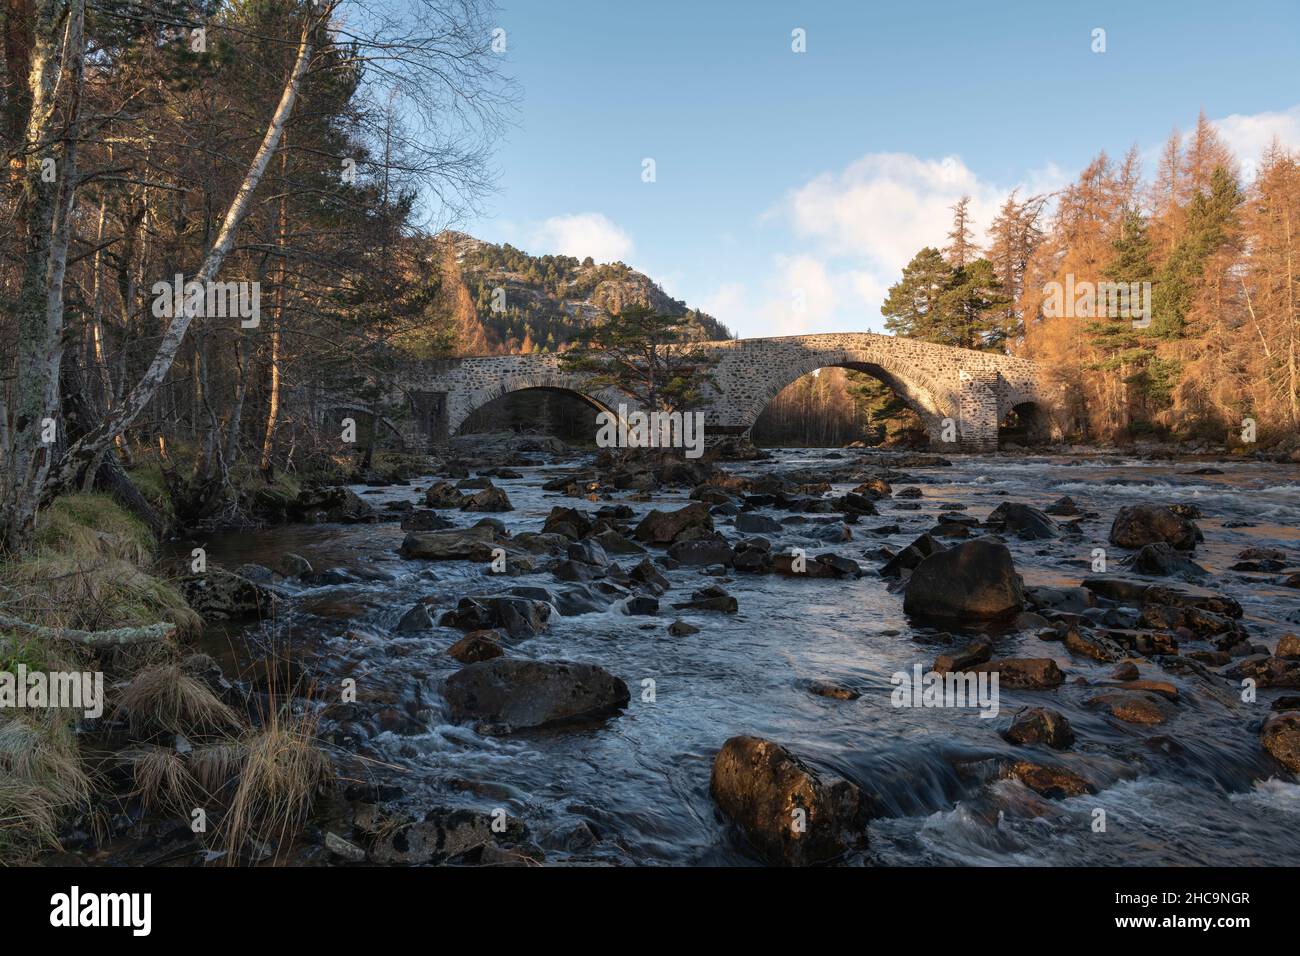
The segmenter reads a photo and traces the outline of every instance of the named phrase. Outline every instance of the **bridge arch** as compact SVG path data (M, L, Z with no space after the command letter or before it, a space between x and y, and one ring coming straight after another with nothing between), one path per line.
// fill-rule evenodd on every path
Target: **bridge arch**
M474 412L497 400L521 391L540 390L569 394L587 403L598 411L618 415L620 404L630 411L639 407L639 402L614 388L595 389L582 377L560 373L547 369L504 375L494 384L477 389L449 407L447 426L449 435L455 435Z
M950 398L942 387L920 369L906 368L879 355L859 350L843 350L805 355L765 377L755 398L741 414L747 434L770 403L787 387L806 375L823 368L843 368L868 374L894 391L921 419L929 433L934 434L941 428L942 420L955 414Z

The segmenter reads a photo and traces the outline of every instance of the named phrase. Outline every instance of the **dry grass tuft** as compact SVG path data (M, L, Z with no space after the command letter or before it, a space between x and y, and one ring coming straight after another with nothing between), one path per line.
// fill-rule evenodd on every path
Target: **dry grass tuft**
M216 697L208 686L174 662L148 667L138 672L119 696L115 716L124 711L128 714L133 734L144 734L160 729L170 733L192 736L238 728L242 725L234 711Z

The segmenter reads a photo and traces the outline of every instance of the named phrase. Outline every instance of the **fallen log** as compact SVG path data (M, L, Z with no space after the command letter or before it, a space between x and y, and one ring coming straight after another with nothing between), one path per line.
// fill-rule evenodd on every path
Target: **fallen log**
M159 642L171 637L176 632L176 624L166 622L138 627L127 627L96 631L56 628L37 625L15 618L0 614L0 628L6 628L53 640L62 640L93 648L103 648Z

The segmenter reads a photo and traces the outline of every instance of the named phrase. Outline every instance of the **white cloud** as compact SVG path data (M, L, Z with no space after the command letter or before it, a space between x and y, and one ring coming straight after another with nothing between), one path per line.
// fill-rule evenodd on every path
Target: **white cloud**
M1275 138L1286 148L1300 149L1300 104L1287 110L1247 114L1235 114L1213 121L1214 125L1241 161L1244 176L1249 179L1253 175L1260 159Z
M890 274L897 273L921 247L928 245L943 247L952 221L952 206L964 195L971 196L972 231L978 243L1007 191L980 179L955 155L933 160L900 153L878 153L864 156L838 173L825 173L789 193L772 214L788 219L798 237L815 242L824 255L851 257Z
M600 213L588 212L550 217L532 229L529 239L532 254L561 254L582 258L590 256L600 263L626 259L634 248L633 241L626 231Z

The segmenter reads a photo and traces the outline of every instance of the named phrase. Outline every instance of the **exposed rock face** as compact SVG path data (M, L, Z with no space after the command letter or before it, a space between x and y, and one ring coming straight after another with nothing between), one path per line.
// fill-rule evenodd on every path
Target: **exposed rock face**
M630 700L629 690L624 681L597 666L560 660L528 660L500 657L493 660L470 664L448 678L444 686L444 694L453 719L481 721L503 732L604 715L625 706Z
M1002 734L1008 741L1020 745L1042 744L1057 749L1066 749L1074 742L1075 736L1067 719L1060 713L1050 708L1037 707L1020 711L1013 717L1010 727Z
M713 530L712 518L706 506L698 502L693 502L680 509L670 512L653 510L647 514L637 526L633 533L636 540L658 545L669 545L690 528L708 532Z
M750 736L735 736L726 741L715 758L709 790L722 812L738 825L748 840L768 862L777 865L809 865L833 860L866 841L867 800L857 786L839 777L815 771L778 743Z
M904 612L913 616L956 621L997 619L1021 610L1023 603L1021 579L1015 571L1010 553L1004 545L976 539L931 555L920 563L907 581L904 600Z
M1200 536L1199 530L1195 524L1166 507L1145 504L1121 507L1116 515L1109 534L1109 541L1121 547L1137 549L1149 544L1164 542L1181 551L1193 551Z
M462 598L456 609L445 613L440 621L441 625L454 627L466 631L499 629L516 639L531 637L545 629L550 615L550 605L546 602L513 595L489 595Z
M1291 711L1272 715L1265 723L1261 732L1261 743L1265 750L1292 773L1300 773L1300 712Z
M407 535L399 549L401 556L408 558L420 558L428 560L490 560L493 548L499 545L502 536L497 529L489 525L477 525L471 528L426 532L412 532Z
M204 573L182 578L179 583L187 604L205 620L237 620L269 615L277 598L271 590L232 572L211 568Z

